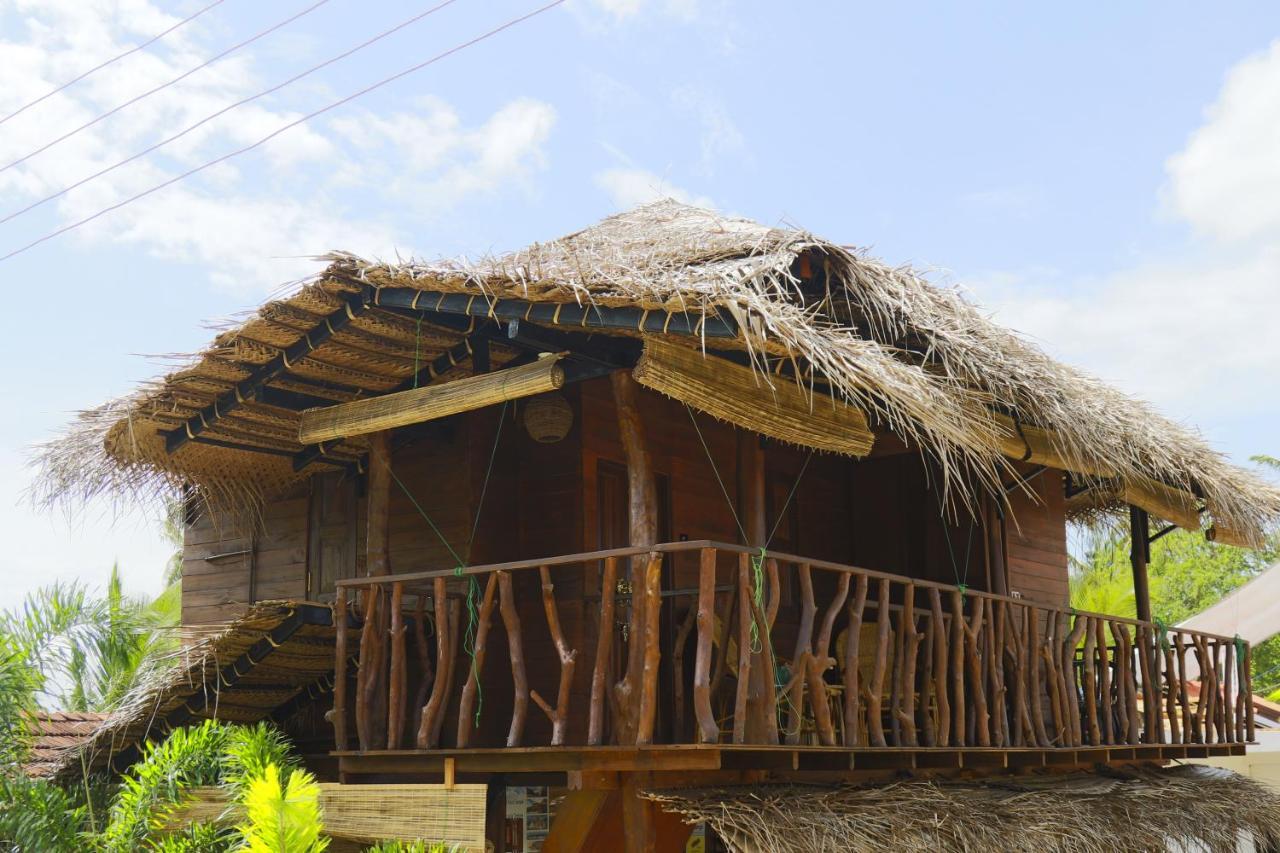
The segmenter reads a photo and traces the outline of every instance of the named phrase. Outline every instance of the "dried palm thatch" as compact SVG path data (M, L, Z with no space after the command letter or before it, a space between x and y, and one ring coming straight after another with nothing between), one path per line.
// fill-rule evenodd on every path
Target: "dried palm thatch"
M292 295L269 303L244 325L219 335L214 347L156 386L84 417L64 440L43 448L40 496L47 499L193 483L209 498L256 500L310 473L293 471L287 459L191 443L169 456L157 434L174 429L255 367L318 326L343 298L364 288L390 287L547 303L619 307L732 318L738 330L737 339L707 338L698 345L749 353L763 383L790 382L774 369L786 365L808 392L820 389L859 409L935 458L946 482L967 498L971 489L993 485L1011 457L1039 456L1077 474L1082 484L1158 482L1204 501L1210 521L1252 543L1280 516L1280 491L1228 462L1197 435L1098 380L1053 360L1021 336L990 321L955 290L938 287L908 268L896 268L800 230L767 226L664 200L615 216L582 231L503 256L424 263L376 263L343 253L328 255L328 269ZM407 319L376 308L363 315L275 383L328 381L376 395L397 387L422 359L436 358L461 338L427 323L427 337ZM211 436L261 445L278 455L297 450L297 414L254 403L219 421ZM1102 489L1085 511L1118 507L1115 489ZM341 458L360 454L359 443L347 442L332 451ZM654 338L649 332L607 330L611 333Z
M334 629L321 623L329 608L323 605L279 601L251 604L240 617L226 624L183 628L182 648L163 659L155 661L146 675L115 710L75 743L45 757L46 776L104 768L115 755L150 739L167 735L175 712L182 715L184 723L210 718L243 723L259 722L301 692L332 682ZM313 615L283 637L277 630L305 608ZM229 667L239 674L228 678Z
M971 782L909 781L875 787L782 786L654 791L645 795L692 823L705 822L738 853L888 850L925 853L941 851L991 851L997 853L1144 853L1169 850L1237 851L1244 840L1260 851L1280 842L1280 794L1262 783L1215 767L1183 767L1044 777L997 778Z

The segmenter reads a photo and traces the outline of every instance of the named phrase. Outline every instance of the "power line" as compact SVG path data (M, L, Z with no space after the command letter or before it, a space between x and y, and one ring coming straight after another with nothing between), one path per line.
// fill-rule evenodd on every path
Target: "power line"
M219 5L226 0L214 0L214 1L149 39L118 55L109 59L51 90L43 95L27 103L0 119L0 124L4 123L27 110L93 74L136 52L144 49Z
M193 175L259 147L282 133L397 80L421 70L437 62L563 4L567 0L554 0L548 3L419 63L378 81L282 126L261 139L198 166L72 223L57 229L27 244L0 257L1 263L38 245L88 223Z
M140 94L62 135L18 159L0 168L1 173L20 164L115 114L137 102L179 82L200 70L236 51L297 20L329 2L329 0L319 0L310 6L287 18L226 49L202 63L172 79Z
M231 104L203 118L182 130L122 160L100 170L1 218L1 225L35 208L60 197L89 182L147 155L172 142L183 137L211 121L237 108L278 91L324 68L350 56L457 1L453 0L444 0L436 5L372 37L350 49L334 56L295 75L272 87Z

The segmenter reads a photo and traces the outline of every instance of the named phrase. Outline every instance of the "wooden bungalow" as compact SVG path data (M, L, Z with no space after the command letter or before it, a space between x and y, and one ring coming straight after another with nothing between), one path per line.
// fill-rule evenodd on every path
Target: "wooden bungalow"
M182 619L211 633L188 649L188 663L128 702L92 739L93 761L121 766L144 737L199 718L276 719L290 727L320 770L346 783L486 783L495 849L683 849L687 817L707 820L734 849L775 849L758 823L858 808L843 785L920 775L917 799L966 778L977 799L938 793L961 813L1000 807L974 777L1065 774L1105 765L1147 793L1187 784L1149 770L1181 758L1240 754L1254 735L1247 645L1236 638L1168 627L1148 604L1146 565L1149 543L1179 525L1234 547L1256 544L1280 514L1280 494L1143 404L1053 360L948 290L814 236L661 201L512 254L475 261L389 264L335 253L322 274L221 335L186 367L124 399L87 413L43 454L46 496L179 494L187 505ZM1068 602L1067 522L1101 515L1132 526L1137 618L1072 611ZM520 839L501 827L508 792L553 787L560 806L531 813ZM1265 807L1197 823L1228 835ZM1243 828L1274 839L1280 820L1260 819ZM1172 833L1193 813L1167 809Z

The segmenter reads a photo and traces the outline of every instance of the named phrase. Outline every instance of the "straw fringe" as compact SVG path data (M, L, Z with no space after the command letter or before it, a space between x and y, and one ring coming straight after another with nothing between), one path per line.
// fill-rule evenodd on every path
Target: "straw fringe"
M1224 770L1201 766L1183 766L1164 770L1142 769L1050 777L997 778L980 782L909 781L873 787L782 786L654 791L645 795L690 823L705 822L737 853L809 853L819 851L934 853L938 851L991 851L995 853L1154 853L1173 849L1228 853L1241 849L1270 850L1280 839L1280 794L1260 782ZM1253 843L1253 848L1239 846L1243 839Z

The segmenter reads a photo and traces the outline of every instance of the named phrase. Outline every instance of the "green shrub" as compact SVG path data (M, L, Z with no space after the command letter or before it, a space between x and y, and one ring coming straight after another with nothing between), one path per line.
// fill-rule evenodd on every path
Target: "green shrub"
M319 853L327 848L329 839L321 835L323 827L318 785L310 773L299 769L287 775L287 781L282 780L279 768L269 763L260 775L249 779L243 790L242 801L247 818L239 828L243 839L242 848L250 853Z

